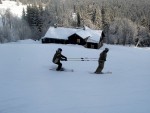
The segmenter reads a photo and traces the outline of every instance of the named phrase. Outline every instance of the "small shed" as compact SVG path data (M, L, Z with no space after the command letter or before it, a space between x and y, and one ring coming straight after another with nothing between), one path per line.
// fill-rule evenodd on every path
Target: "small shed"
M85 38L86 42L86 44L84 46L87 48L99 49L100 47L100 42L102 31L100 30L94 30L87 28L86 27L87 30L86 31L87 33L85 34L88 34L88 37Z
M90 38L92 37L88 37L86 41L85 47L87 48L98 49L99 47L99 43L96 41L92 39Z

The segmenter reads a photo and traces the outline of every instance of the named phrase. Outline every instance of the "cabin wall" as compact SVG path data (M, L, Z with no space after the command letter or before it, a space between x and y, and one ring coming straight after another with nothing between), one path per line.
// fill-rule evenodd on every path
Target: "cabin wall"
M52 43L63 44L67 44L67 40L60 39L50 38L44 38L43 40L42 38L42 43Z
M74 34L68 37L68 43L73 44L85 45L86 44L85 40L76 34Z
M86 48L98 49L99 47L98 48L98 43L93 43L87 42L85 45Z

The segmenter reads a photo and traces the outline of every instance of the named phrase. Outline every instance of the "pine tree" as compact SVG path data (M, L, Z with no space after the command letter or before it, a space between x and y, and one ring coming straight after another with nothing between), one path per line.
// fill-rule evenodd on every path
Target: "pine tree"
M93 23L94 24L96 20L96 9L95 9L92 15L92 19L91 19Z
M43 23L44 19L43 15L44 11L42 5L41 4L38 6L36 5L30 6L30 4L27 8L27 13L25 17L25 18L27 21L33 32L34 36L34 39L36 36L36 40L37 39L41 38L43 30Z
M27 18L26 13L23 7L22 15L22 19L27 21Z
M28 5L27 8L26 16L26 20L30 27L31 27L32 21L31 17L32 15L32 10L30 5Z
M106 16L106 8L105 10L104 5L103 3L101 11L102 19L102 26L103 32L105 35L104 42L105 42L109 43L108 32L109 28L109 24L107 19ZM106 40L106 38L107 38L107 39Z
M102 5L101 13L102 17L102 29L104 29L106 25L106 19L105 21L106 18L104 6Z
M43 25L43 19L45 18L42 18L44 14L43 15L44 11L42 5L43 4L39 4L38 13L38 20L37 25L40 33L42 33Z
M79 12L77 14L77 27L80 27L81 25L81 18Z

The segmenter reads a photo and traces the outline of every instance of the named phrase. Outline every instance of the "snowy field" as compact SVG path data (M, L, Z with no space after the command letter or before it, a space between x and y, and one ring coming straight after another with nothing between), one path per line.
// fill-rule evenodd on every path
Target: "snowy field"
M128 47L108 45L104 45L104 47L98 50L92 49L87 49L83 47L79 46L67 45L43 44L28 40L30 41L21 41L17 43L13 43L3 44L0 45L0 113L150 113L150 48L142 48ZM84 57L93 58L98 58L101 51L106 47L110 48L105 66L104 71L112 71L112 74L106 74L100 75L90 74L90 72L94 72L98 65L97 61L67 61L62 62L64 67L68 69L74 69L74 72L61 72L51 71L48 69L57 66L51 62L52 58L57 48L60 47L63 49L62 53L69 58L79 58Z

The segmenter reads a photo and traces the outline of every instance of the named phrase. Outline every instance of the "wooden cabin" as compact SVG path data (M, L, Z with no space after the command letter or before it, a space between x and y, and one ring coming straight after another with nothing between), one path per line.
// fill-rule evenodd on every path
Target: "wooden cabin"
M76 44L81 45L87 48L90 48L97 49L101 47L100 44L101 41L100 40L102 31L100 30L93 30L87 27L82 28L74 29L76 28L72 28L56 27L50 27L43 38L41 39L42 41L42 43L49 43L66 44Z

